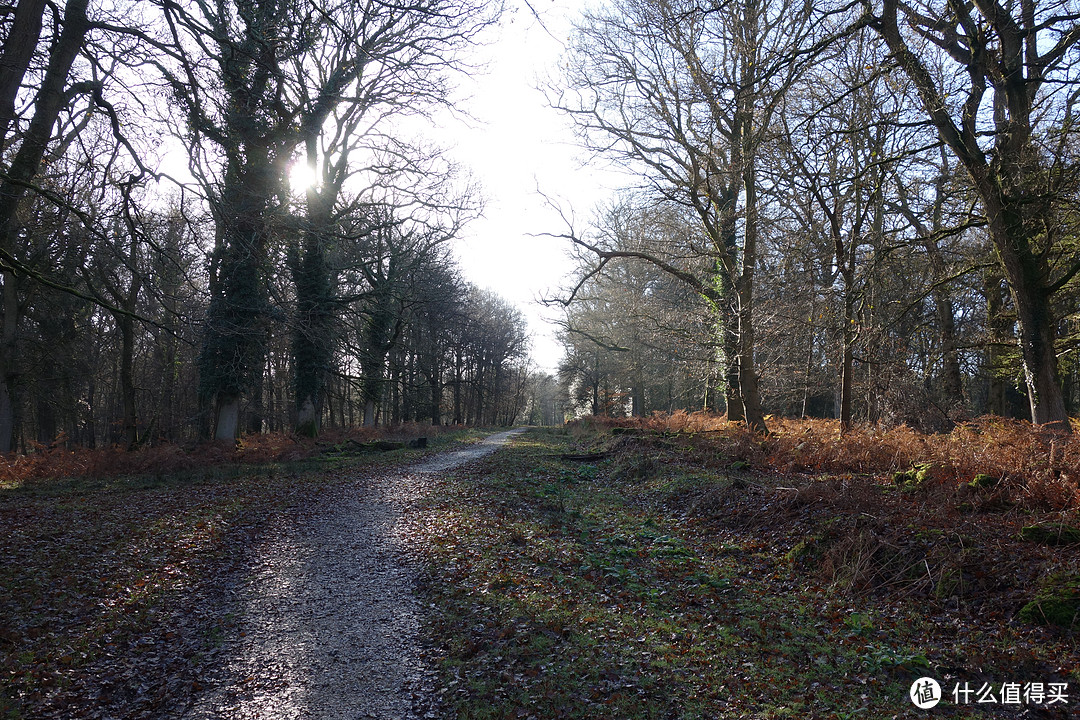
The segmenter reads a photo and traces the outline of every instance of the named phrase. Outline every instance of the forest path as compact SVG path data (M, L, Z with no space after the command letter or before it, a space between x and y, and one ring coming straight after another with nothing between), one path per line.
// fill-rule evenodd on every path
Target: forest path
M237 622L222 641L216 672L205 680L203 693L182 716L187 720L293 719L352 720L367 718L394 720L434 717L432 681L421 650L420 625L422 610L413 592L416 572L405 557L407 538L403 536L401 518L409 506L425 498L438 474L494 452L524 428L494 434L474 445L435 456L418 464L370 475L358 469L356 479L326 493L298 522L279 528L257 551L253 572L236 596Z

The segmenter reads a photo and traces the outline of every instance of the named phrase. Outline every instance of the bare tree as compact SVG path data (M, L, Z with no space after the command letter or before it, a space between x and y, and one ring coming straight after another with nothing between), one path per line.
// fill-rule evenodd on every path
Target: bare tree
M925 116L966 171L981 202L991 240L998 255L1017 312L1020 347L1033 422L1070 431L1056 359L1057 326L1051 297L1080 272L1080 257L1067 246L1072 233L1061 200L1075 184L1078 167L1074 153L1075 102L1079 96L1074 48L1080 39L1080 7L1069 0L1038 4L1031 0L1003 5L995 0L981 0L971 3L925 1L912 3L864 0L864 22L884 38L893 61L917 89Z
M286 171L297 147L312 144L339 108L407 102L409 91L432 92L431 71L450 63L452 47L478 30L489 18L484 5L438 0L417 0L407 3L334 1L262 2L239 0L228 3L161 4L170 41L154 45L168 57L155 61L170 87L174 101L186 119L189 151L215 215L217 237L210 270L211 301L200 368L204 398L214 401L215 433L220 440L236 436L240 401L262 370L269 312L266 284L268 250L287 204ZM349 122L329 132L350 131Z
M597 267L593 251L578 252L580 281L560 297L546 300L549 305L565 305L565 317L559 324L568 358L580 356L565 366L567 377L572 373L582 401L590 383L586 377L602 372L615 404L593 400L605 412L622 413L627 406L631 414L639 417L653 410L700 408L703 389L717 346L708 329L715 321L715 307L671 271L692 275L707 275L707 260L697 253L686 253L686 237L701 233L693 216L669 204L625 197L604 210L596 223L596 237L592 244L612 252L642 252L664 261L672 270L665 270L650 262L607 262ZM600 386L592 383L594 396ZM692 376L697 382L683 382Z
M365 110L359 107L351 118L352 130L322 139L322 146L307 142L308 163L319 168L318 181L307 189L299 239L290 248L290 267L295 285L297 310L293 338L299 426L303 432L317 432L322 400L322 390L334 350L334 328L349 295L363 294L370 299L386 292L397 298L406 286L400 278L384 276L396 261L397 271L413 272L413 262L448 262L436 248L453 237L482 209L473 186L460 178L458 168L437 150L383 135L377 128L387 116L372 109L376 125L357 131ZM336 293L340 274L350 271L363 277L355 288L342 290L345 300ZM387 314L394 315L395 302L384 296ZM384 358L393 344L371 338L387 349L377 354ZM409 292L423 294L423 287L408 285ZM367 419L374 423L373 404Z
M807 241L819 235L824 245L819 274L822 287L838 295L841 309L838 332L841 342L839 419L842 433L851 429L853 417L854 359L859 332L858 309L865 299L862 275L870 268L861 256L863 246L882 247L884 239L885 209L883 193L885 172L906 150L897 134L899 107L884 87L884 80L872 62L875 52L871 38L856 33L842 51L809 72L795 102L786 103L778 121L783 130L779 153L774 162L780 201L803 228ZM834 87L848 88L838 96Z
M713 260L712 276L681 277L717 305L721 324L729 417L765 431L754 358L754 279L757 260L759 183L755 160L784 93L805 69L811 55L811 6L753 0L701 4L652 0L623 0L605 12L587 14L579 26L568 77L569 89L553 97L553 104L572 115L593 149L614 155L632 169L645 173L649 184L659 196L695 211L708 241L695 248ZM639 253L639 259L665 267L662 259Z

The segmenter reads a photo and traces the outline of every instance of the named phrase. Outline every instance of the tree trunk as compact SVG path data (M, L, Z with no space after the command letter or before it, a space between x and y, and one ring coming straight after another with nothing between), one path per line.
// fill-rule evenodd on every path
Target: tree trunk
M749 427L757 432L768 433L761 404L758 379L755 363L755 334L753 320L754 299L753 294L756 263L757 222L756 170L749 142L749 127L744 129L744 148L745 166L743 174L746 213L742 254L742 266L737 289L738 295L739 385L744 417Z
M261 343L262 350L260 361L255 369L252 377L249 396L246 409L246 431L251 434L261 434L264 430L266 413L265 400L266 384L269 373L267 349L269 342L269 333L268 328L263 330L265 336Z
M7 453L14 448L15 436L17 365L17 326L19 314L17 279L12 271L3 271L3 318L0 327L0 452Z
M474 379L474 400L475 406L472 414L473 426L483 426L484 422L485 394L485 389L484 384L487 380L486 376L485 359L481 356L478 360L478 365L476 375Z
M1017 315L1019 330L1018 342L1022 356L1032 422L1038 425L1045 425L1071 433L1071 427L1065 408L1055 349L1056 335L1056 323L1046 283L1049 273L1045 257L1032 252L1021 214L1023 208L990 202L987 206L990 234L1002 262Z
M1017 308L1020 331L1018 340L1021 350L1028 393L1032 422L1038 425L1048 425L1056 429L1069 430L1070 426L1064 403L1055 350L1056 330L1052 308L1048 297L1039 289L1020 283L1013 287L1014 302Z
M727 419L732 422L744 422L745 416L740 386L738 313L735 306L737 302L733 282L725 269L720 268L721 277L720 281L722 297L719 313L719 323L720 347L718 355L723 382L723 390Z
M920 223L916 224L923 238L923 242L933 269L936 288L933 295L938 314L942 355L941 394L947 406L959 409L964 405L963 380L957 345L954 302L946 287L947 267L935 236L944 228L943 215L946 198L946 182L949 177L949 167L945 147L941 147L941 171L935 182L935 193L930 231Z
M968 71L976 81L964 107L981 100L988 80L993 86L994 149L989 155L981 150L974 120L955 124L935 77L907 43L898 21L900 2L884 0L881 16L872 23L885 41L894 59L915 85L928 118L964 166L983 205L988 231L1002 265L1017 314L1020 348L1033 423L1071 432L1059 377L1055 351L1056 327L1050 300L1053 290L1046 252L1036 249L1041 235L1049 239L1056 233L1053 201L1064 202L1064 195L1050 196L1045 185L1052 173L1041 165L1039 152L1032 141L1034 105L1045 69L1038 65L1041 49L1034 18L1024 12L1020 22L998 4L974 4L980 15L977 33L969 33L967 26L950 25L965 33L933 40L958 43L969 56ZM1012 37L1010 42L1000 41L1000 48L987 43L987 39L1003 33ZM922 22L917 16L904 14L907 22ZM921 34L931 30L925 25L915 29ZM1055 32L1052 22L1047 32Z
M215 430L215 440L226 441L234 442L238 436L240 413L240 395L230 395L217 398L217 404Z
M463 424L463 411L462 394L463 372L463 362L461 348L455 348L455 369L453 399L453 424L458 425Z
M297 434L304 435L310 437L316 437L320 431L321 414L310 396L303 399L297 410L297 415L296 430Z
M43 15L46 5L45 0L21 0L17 3L11 28L4 44L3 54L0 58L0 146L8 146L8 132L16 120L15 102L25 76L31 62L40 37Z
M488 416L491 425L498 426L498 414L501 394L502 364L496 361L492 375L492 391L489 402L490 406L490 410Z
M436 383L431 384L431 416L431 424L438 427L441 423L441 415L442 411L441 406L441 387Z
M954 408L962 408L964 401L962 371L960 365L957 344L954 308L951 297L942 289L935 293L935 301L938 311L942 358L941 393L947 404Z
M335 427L335 421L333 397L332 387L328 385L325 395L325 403L326 415L329 427ZM345 401L344 397L341 400L343 404Z
M637 379L631 389L631 415L634 417L644 417L644 400L643 383L639 372Z
M849 293L845 298L844 326L842 332L842 357L840 403L840 410L839 414L841 435L846 433L852 428L852 407L854 371L853 362L854 354L853 309L854 303Z
M121 354L120 377L123 416L122 421L123 442L128 449L134 449L139 443L137 419L136 392L134 373L134 319L129 315L118 315L117 319L121 336Z
M433 362L429 374L430 400L430 412L431 422L433 426L437 426L441 424L442 407L442 394L441 371L438 363Z
M591 387L592 392L591 413L594 416L599 416L601 404L600 402L600 382L599 359L598 353L594 353L594 369Z
M95 421L96 399L96 383L93 374L91 374L87 386L87 404L84 417L83 429L84 439L87 448L92 450L96 448L96 425Z
M233 180L226 193L233 198L221 201L224 207L235 210L237 214L226 226L224 243L219 247L220 271L216 285L212 290L202 350L199 357L200 391L205 397L219 397L217 419L221 419L221 408L238 402L245 393L261 394L266 355L267 327L266 289L264 285L266 252L269 238L265 207L258 208L269 185L259 186L257 179ZM261 426L261 407L255 406L249 418L249 427L254 428L257 419ZM222 438L220 427L215 437ZM229 402L222 404L221 398L228 398Z
M40 395L37 399L37 434L38 442L43 445L50 446L57 440L58 436L56 412L52 402L45 396Z
M808 415L808 410L810 391L810 380L813 368L815 333L813 321L817 313L816 308L816 304L812 302L810 316L809 333L807 345L807 350L806 361L804 369L803 395L802 400L801 417L805 419ZM811 284L811 297L816 299L816 291Z

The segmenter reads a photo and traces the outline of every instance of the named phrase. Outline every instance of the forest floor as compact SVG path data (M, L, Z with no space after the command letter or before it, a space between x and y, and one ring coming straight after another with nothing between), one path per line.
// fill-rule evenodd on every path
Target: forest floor
M829 447L807 427L782 427L767 441L733 431L627 422L532 430L486 459L438 454L478 433L436 440L428 451L400 450L377 455L330 453L306 460L67 480L36 471L35 480L0 482L0 718L620 718L1073 717L1080 702L1080 649L1075 628L1041 624L1018 611L1055 581L1080 573L1080 545L1061 528L1079 525L1073 480L1059 468L1023 486L1024 459L1005 453L1014 445L1045 456L1043 464L1076 467L1073 442L981 427L968 430L997 438L994 458L936 449L943 440L876 436ZM944 698L935 709L917 711L908 695L914 679L936 678ZM955 478L977 460L1001 482L986 489ZM1019 537L1024 527L1058 528L1058 535L1035 542ZM857 472L830 465L846 453L862 458ZM890 456L893 472L875 466L877 452Z
M435 603L429 631L442 649L438 685L446 718L706 718L1077 717L1080 704L1080 647L1076 629L1028 623L1017 616L1046 578L1080 570L1080 544L1048 546L1019 538L1022 527L1078 521L1076 510L1029 507L986 491L934 482L898 487L888 474L782 472L753 466L785 439L755 440L747 453L729 435L657 429L627 421L622 429L584 423L569 428L533 430L506 452L445 476L411 516L412 536L426 562L425 592ZM908 694L916 678L935 678L944 697L934 710L917 710ZM1073 585L1073 626L1080 591Z
M369 433L318 442L286 437L252 439L238 449L217 446L149 448L132 453L42 448L34 457L13 459L0 472L0 718L222 718L421 718L431 710L431 664L420 657L419 605L414 592L416 569L402 554L398 522L405 507L422 495L432 474L496 449L480 430L459 430L432 437L427 450L374 446L381 439Z

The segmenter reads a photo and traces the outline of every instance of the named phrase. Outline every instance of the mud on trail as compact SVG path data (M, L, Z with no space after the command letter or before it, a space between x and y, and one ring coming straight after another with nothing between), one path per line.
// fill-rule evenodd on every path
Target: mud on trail
M234 720L262 718L341 720L372 718L391 720L436 717L433 671L425 659L419 630L424 609L413 592L418 570L407 558L407 541L401 521L404 512L427 496L440 474L494 452L521 429L494 434L474 445L437 455L418 464L374 474L358 468L354 482L346 482L325 493L296 523L281 524L256 552L254 570L246 584L235 592L230 612L235 615L235 625L221 641L214 669L200 680L201 692L182 715L185 720Z

